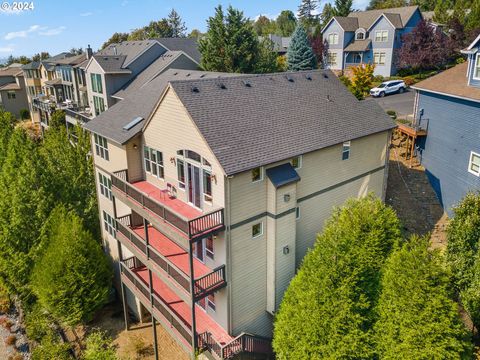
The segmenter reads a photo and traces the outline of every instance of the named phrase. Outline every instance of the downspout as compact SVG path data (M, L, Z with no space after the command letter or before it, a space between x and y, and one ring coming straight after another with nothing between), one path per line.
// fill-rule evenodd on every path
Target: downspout
M228 295L227 310L228 314L227 319L227 325L228 333L231 334L233 330L232 325L232 289L231 278L232 280L231 271L231 265L232 261L231 252L231 187L230 180L234 176L227 176L227 203L226 230L225 234L226 242L227 264L226 263L227 271L227 285Z

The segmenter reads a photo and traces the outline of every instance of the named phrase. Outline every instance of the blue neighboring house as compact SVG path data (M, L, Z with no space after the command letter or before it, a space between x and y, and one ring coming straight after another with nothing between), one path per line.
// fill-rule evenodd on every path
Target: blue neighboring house
M333 70L341 71L363 63L372 63L376 64L375 75L390 76L396 74L395 53L402 45L402 35L412 31L423 18L418 5L398 8L352 12L346 17L333 17L322 30L323 39L328 41L329 45L328 67Z
M480 190L480 34L475 41L466 49L461 52L468 55L468 61L421 82L414 86L416 93L414 109L415 119L414 125L427 129L427 135L417 140L417 149L419 153L419 158L426 171L428 177L442 205L448 214L452 216L452 207L462 199L468 191Z

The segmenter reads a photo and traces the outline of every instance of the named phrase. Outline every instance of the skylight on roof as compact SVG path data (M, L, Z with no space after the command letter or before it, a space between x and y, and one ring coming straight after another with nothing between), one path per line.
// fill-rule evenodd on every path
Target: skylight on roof
M128 131L129 130L139 123L145 119L141 117L137 117L123 127L123 131L124 130Z

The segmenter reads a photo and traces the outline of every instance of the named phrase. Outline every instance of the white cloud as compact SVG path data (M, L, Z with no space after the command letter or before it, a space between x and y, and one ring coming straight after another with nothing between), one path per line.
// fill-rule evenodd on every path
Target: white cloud
M5 35L5 40L10 40L16 38L25 38L27 37L29 33L35 32L41 29L42 28L38 25L31 25L28 30L23 30L14 32L10 32Z
M39 35L44 36L54 36L59 34L63 32L66 28L65 26L59 26L61 27L46 29L45 31L41 31L40 30Z
M13 45L9 45L2 47L1 45L0 47L0 53L12 53L14 50Z
M86 13L81 13L80 15L81 17L85 17L92 16L93 14L93 12L84 12Z

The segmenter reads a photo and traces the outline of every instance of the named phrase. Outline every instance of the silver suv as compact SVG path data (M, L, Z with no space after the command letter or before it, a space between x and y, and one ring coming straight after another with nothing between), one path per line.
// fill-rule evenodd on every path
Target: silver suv
M387 81L382 83L377 87L371 89L370 91L370 95L374 97L379 97L377 96L383 97L388 94L397 93L395 92L402 93L406 90L406 85L403 80L390 80L392 81Z

